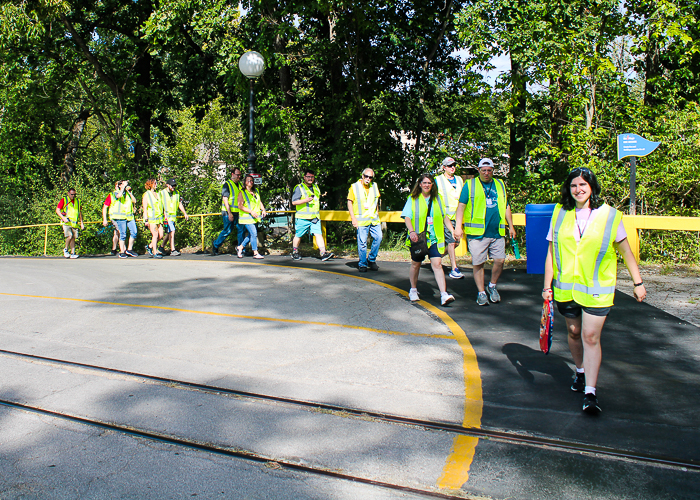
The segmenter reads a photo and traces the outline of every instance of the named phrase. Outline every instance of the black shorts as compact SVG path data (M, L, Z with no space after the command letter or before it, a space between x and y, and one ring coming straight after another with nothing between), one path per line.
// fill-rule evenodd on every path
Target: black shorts
M580 317L582 310L588 314L593 316L604 317L608 315L612 307L595 308L597 307L585 307L578 304L573 301L568 302L557 302L557 307L559 311L564 317L572 319Z
M441 258L442 256L439 251L437 245L437 243L436 243L429 247L428 252L428 256L430 259L435 258ZM421 262L423 261L425 257L421 258L420 260L411 256L413 257L411 257L414 262Z

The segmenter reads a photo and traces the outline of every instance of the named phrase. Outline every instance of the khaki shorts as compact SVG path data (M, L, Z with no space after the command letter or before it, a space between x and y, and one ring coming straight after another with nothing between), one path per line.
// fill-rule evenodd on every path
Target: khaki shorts
M505 259L505 238L483 238L479 239L468 239L468 248L472 258L472 265L480 265L490 258L493 259Z
M67 238L75 237L76 240L78 237L78 229L73 227L69 225L65 225L61 226L63 227L64 236Z

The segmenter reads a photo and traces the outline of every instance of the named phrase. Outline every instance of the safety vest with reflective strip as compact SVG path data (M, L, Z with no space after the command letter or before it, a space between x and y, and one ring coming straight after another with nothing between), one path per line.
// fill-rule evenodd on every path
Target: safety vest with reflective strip
M617 258L613 243L623 214L606 204L602 205L588 223L578 243L575 239L573 231L577 231L575 209L567 211L558 203L552 215L554 276L553 287L555 301L561 302L573 301L584 307L609 307L613 305L617 273Z
M444 201L447 215L452 220L456 220L456 213L459 202L459 199L464 183L461 177L455 175L456 185L453 185L444 174L443 174L435 178L438 190Z
M259 214L261 213L263 206L259 194L256 192L250 192L246 189L240 190L244 200L244 206L248 209ZM260 221L260 217L254 218L250 213L240 210L239 224L254 224Z
M146 217L148 223L159 224L163 222L163 206L161 201L161 197L150 191L144 192L143 199L147 200L145 217Z
M128 220L126 221L134 220L133 209L131 196L125 190L121 198L117 198L118 191L114 191L111 195L111 202L109 210L110 219L115 220Z
M477 178L473 178L469 180L469 200L465 208L464 215L464 225L466 234L472 236L480 236L484 234L485 230L486 202L486 197L482 182ZM498 179L492 179L496 187L498 208L500 217L499 228L499 234L505 237L506 219L505 221L506 203L506 193L505 186L502 180Z
M441 254L445 252L444 223L445 211L443 202L439 194L433 201L432 211L433 215L433 226L437 242L438 249ZM412 202L412 214L411 218L413 225L413 231L420 234L426 226L426 219L428 215L428 201L421 193L415 198L408 197ZM410 235L406 240L405 245L410 248ZM418 217L415 216L418 212Z
M67 196L62 198L63 202L63 209L61 213L66 217L67 217L69 221L67 225L69 225L74 228L77 228L78 226L79 215L81 210L81 203L77 196L72 204Z
M166 188L160 192L161 200L162 204L164 208L164 213L170 218L176 218L180 200L180 196L178 192L174 190L171 195Z
M378 203L380 194L376 183L373 183L367 191L361 180L351 186L355 196L355 201L353 204L353 210L360 227L379 224L380 220L378 214Z
M308 220L320 217L320 190L317 184L313 184L311 191L304 183L301 183L294 188L300 188L303 194L303 198L307 198L313 194L315 198L309 203L307 203L296 205L296 218Z
M228 201L231 213L238 213L239 211L237 202L238 198L238 195L242 188L240 184L235 183L230 179L225 182L228 186L229 194ZM226 208L222 200L222 206L221 208L222 212L226 212Z

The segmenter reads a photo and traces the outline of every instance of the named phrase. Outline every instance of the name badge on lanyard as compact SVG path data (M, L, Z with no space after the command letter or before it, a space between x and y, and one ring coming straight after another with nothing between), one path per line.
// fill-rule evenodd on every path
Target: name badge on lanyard
M433 217L427 217L427 222L429 225L433 225Z
M496 206L497 204L497 200L489 197L490 198L486 198L486 204L488 208L492 208Z

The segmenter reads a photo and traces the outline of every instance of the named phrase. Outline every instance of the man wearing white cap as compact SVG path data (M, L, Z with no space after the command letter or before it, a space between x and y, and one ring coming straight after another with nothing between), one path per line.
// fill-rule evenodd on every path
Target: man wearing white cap
M472 256L473 274L478 291L477 304L481 306L489 305L489 300L494 303L500 302L500 296L496 288L497 281L503 269L505 258L505 228L508 223L510 237L514 239L515 235L510 208L507 202L505 186L502 180L493 178L494 165L491 159L485 158L479 162L479 177L469 180L464 186L460 195L456 221L455 238L460 239L463 233L462 226L467 235L469 250ZM488 258L492 258L494 262L489 287L484 287L484 264Z
M454 228L455 224L457 210L459 203L459 198L465 182L460 177L455 176L456 166L456 161L450 157L446 157L442 163L443 173L435 178L435 182L438 188L438 191L444 202L447 214ZM451 265L451 270L449 277L455 279L460 279L464 277L456 263L455 249L456 243L449 232L445 232L445 242Z

